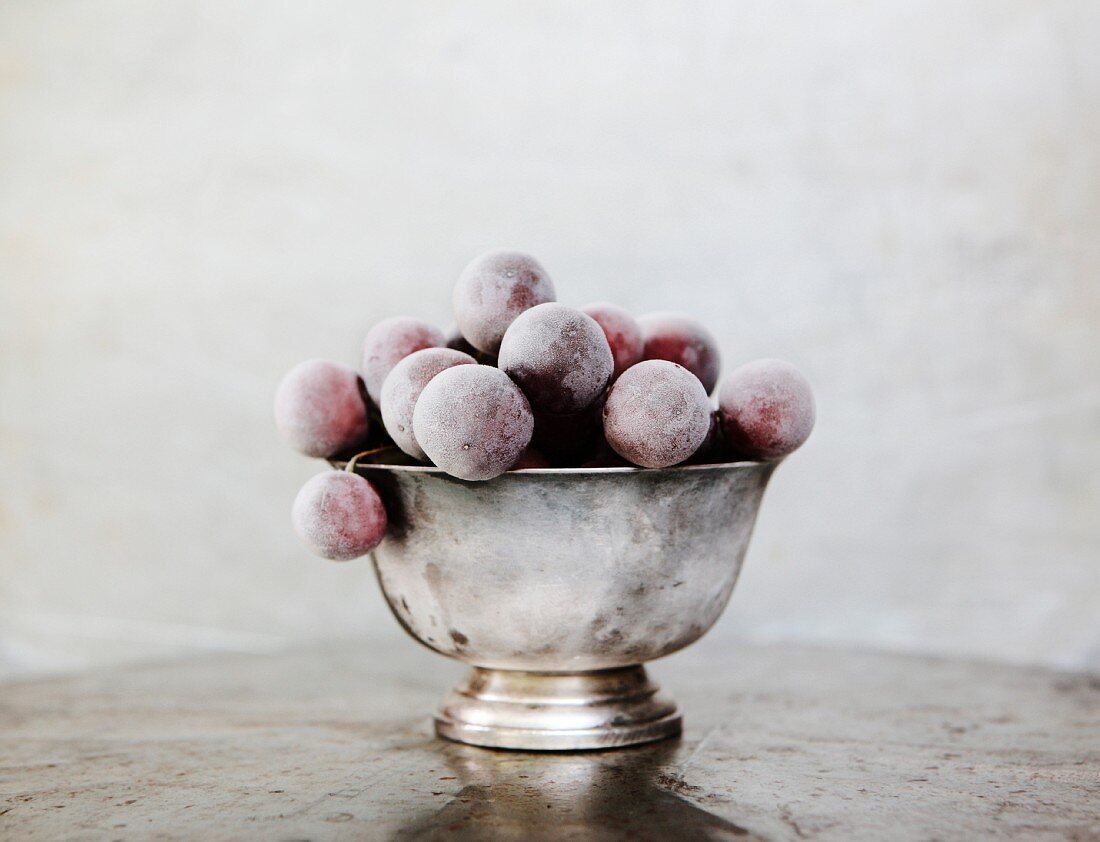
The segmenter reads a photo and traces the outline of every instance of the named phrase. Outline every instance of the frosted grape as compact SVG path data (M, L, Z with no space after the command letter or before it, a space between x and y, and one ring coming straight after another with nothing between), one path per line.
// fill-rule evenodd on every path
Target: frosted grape
M594 319L602 329L608 342L614 361L612 380L616 379L627 369L644 359L644 341L639 324L628 312L613 304L601 302L582 307L582 312Z
M431 461L451 475L468 480L487 480L507 471L516 461L530 442L533 430L533 416L526 397L504 372L492 367L480 365L457 365L437 374L423 389L413 411L413 429L417 442Z
M516 251L494 250L477 257L463 270L454 288L453 299L454 316L463 336L479 351L496 355L506 330L519 314L536 305L556 300L554 287L544 268L531 256Z
M274 404L276 426L286 441L298 451L308 456L327 457L359 445L366 440L369 430L369 421L363 384L357 373L349 366L325 360L310 360L298 364L285 375L277 388Z
M292 507L292 521L294 529L304 543L316 554L327 559L342 561L353 559L366 554L379 544L385 535L387 518L382 501L372 484L363 477L344 471L328 471L310 478L299 492Z
M708 397L697 377L682 366L663 360L649 360L638 364L627 370L610 389L604 409L604 431L607 441L614 450L630 462L644 467L659 468L677 464L689 458L705 440L710 423L711 408Z
M387 375L400 360L418 350L433 347L443 347L446 338L437 327L421 320L409 317L392 317L379 322L368 333L363 342L361 369L369 396L377 406L380 402L382 385Z
M544 303L527 310L517 317L506 332L501 343L498 366L520 386L536 411L564 414L579 412L592 405L607 388L615 364L610 347L599 323L578 310L558 303Z
M380 409L385 428L397 446L408 455L420 460L428 458L414 436L412 419L415 405L424 387L440 372L455 365L476 364L475 360L467 354L448 348L427 348L412 353L397 363L386 378L381 389Z
M762 460L778 459L796 450L809 436L815 423L816 409L811 387L802 373L792 364L776 359L760 359L737 368L723 381L718 397L723 431L728 442L737 452L751 459Z

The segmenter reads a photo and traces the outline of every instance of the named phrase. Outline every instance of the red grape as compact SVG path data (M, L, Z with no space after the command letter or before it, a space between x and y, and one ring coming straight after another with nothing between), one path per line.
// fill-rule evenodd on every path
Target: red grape
M426 322L410 317L392 317L379 322L368 333L363 342L362 355L362 371L368 394L375 404L379 404L382 385L387 375L400 360L418 350L434 347L442 347L446 339L438 328Z
M614 359L613 381L619 377L625 370L644 359L644 350L645 344L639 324L628 312L613 304L601 302L582 307L582 312L594 319L599 324L605 335Z
M504 372L496 368L480 365L457 365L436 375L423 390L414 408L413 428L416 439L427 456L439 467L451 475L468 480L487 480L507 471L516 461L532 439L533 418L527 398Z
M312 551L325 558L342 561L353 559L366 554L381 542L386 532L387 518L382 501L372 484L361 476L344 471L328 471L310 478L299 492L292 507L292 523L297 534Z
M604 409L604 430L607 441L615 451L628 460L643 467L660 468L678 464L691 456L705 440L709 428L711 408L708 397L699 379L682 366L663 360L649 360L638 364L627 370L610 389Z
M716 340L702 324L688 316L676 313L659 312L640 317L638 321L644 338L644 357L648 360L667 360L678 364L687 369L699 379L708 394L712 391L717 381L720 369L720 354Z
M448 348L426 348L412 353L397 363L383 382L380 404L382 419L387 430L396 445L407 454L419 460L427 459L413 432L412 419L415 405L422 391L429 381L442 371L453 366L477 363L470 355Z
M592 405L608 386L615 363L610 348L599 323L579 310L557 303L544 303L531 308L519 315L507 330L500 345L498 366L519 385L535 410L559 414L576 413Z
M796 450L809 436L815 423L816 409L811 387L802 373L790 363L775 359L761 359L736 368L723 382L719 392L719 405L723 429L729 443L740 453L751 459L762 460L778 459Z
M277 388L274 405L276 426L290 445L303 454L316 457L328 457L362 443L369 433L369 422L363 384L357 373L350 366L323 360L310 360L298 364L285 375Z
M514 251L494 250L477 257L464 269L454 288L453 303L455 318L463 336L477 349L490 354L497 353L506 330L518 315L529 308L555 299L554 287L544 268L531 256Z

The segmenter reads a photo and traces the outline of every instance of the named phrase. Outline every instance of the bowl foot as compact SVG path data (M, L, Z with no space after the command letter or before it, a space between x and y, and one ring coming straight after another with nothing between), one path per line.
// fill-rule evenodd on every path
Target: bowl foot
M476 668L449 693L435 719L436 733L448 739L479 746L508 749L569 751L613 748L654 741L681 733L681 716L675 703L658 691L659 687L649 680L642 665L616 669L573 673L545 673Z

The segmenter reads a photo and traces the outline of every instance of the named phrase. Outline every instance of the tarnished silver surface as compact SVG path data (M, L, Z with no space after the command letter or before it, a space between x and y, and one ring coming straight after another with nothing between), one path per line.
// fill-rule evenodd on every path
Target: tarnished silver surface
M544 673L476 668L449 694L435 720L438 733L451 739L483 746L539 750L608 748L652 741L681 733L682 720L677 705L650 682L642 665L618 669L580 673Z
M1097 783L1100 779L1100 677L933 658L732 643L713 636L660 665L690 713L683 737L620 751L543 754L493 751L431 738L421 716L438 694L438 674L458 678L454 666L418 647L376 640L366 657L363 640L270 655L215 655L0 686L0 840L284 840L402 842L513 840L528 842L663 842L670 840L805 842L976 840L1100 840Z
M401 625L416 639L436 651L480 669L450 695L436 722L441 735L476 744L510 748L571 749L625 745L679 733L680 721L674 705L653 694L642 669L621 671L614 682L599 671L633 667L684 648L704 634L721 615L737 580L762 496L775 463L737 463L650 470L623 468L512 471L486 483L466 482L427 467L357 464L356 471L376 482L391 518L388 536L373 554L384 596Z

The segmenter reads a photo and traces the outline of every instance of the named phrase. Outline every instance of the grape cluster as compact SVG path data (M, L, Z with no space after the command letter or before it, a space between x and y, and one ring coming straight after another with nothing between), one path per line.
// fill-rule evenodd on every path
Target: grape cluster
M556 290L545 268L533 256L497 249L475 259L462 271L453 291L454 323L446 332L413 317L383 319L365 336L360 373L339 363L314 359L297 365L281 381L275 399L276 426L291 446L308 455L336 460L370 448L381 451L390 447L466 481L486 481L510 470L625 467L664 468L680 464L782 459L807 439L815 422L815 403L807 380L792 364L769 358L736 367L719 386L720 352L713 334L687 314L660 312L636 318L614 304L600 302L578 309L556 302ZM295 500L292 521L303 541L322 557L344 560L370 552L386 535L386 512L376 488L366 479L351 472L325 472L308 481ZM710 396L717 386L717 407Z

